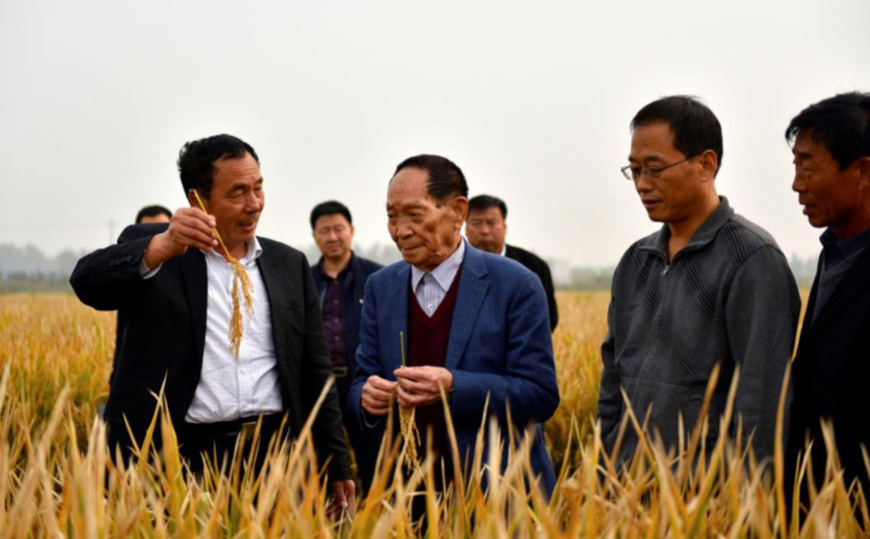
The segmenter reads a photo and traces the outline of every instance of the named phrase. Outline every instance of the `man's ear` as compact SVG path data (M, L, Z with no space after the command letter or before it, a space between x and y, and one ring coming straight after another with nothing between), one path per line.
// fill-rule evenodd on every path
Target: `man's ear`
M719 167L719 162L718 155L713 150L707 149L698 158L699 162L704 170L705 180L714 180Z
M189 189L187 195L188 201L190 206L194 208L201 208L197 200L196 193L196 189ZM207 203L203 199L203 204Z
M458 228L461 228L467 219L468 213L468 199L463 196L453 197L450 203L451 210L454 212Z

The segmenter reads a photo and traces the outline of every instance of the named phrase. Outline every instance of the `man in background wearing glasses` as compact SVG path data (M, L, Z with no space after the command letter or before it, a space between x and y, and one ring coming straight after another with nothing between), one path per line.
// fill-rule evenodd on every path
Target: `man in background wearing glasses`
M778 402L786 366L791 358L800 309L798 290L784 255L768 232L734 212L725 197L718 196L714 181L722 162L723 148L720 122L708 107L689 96L670 96L644 106L631 121L632 139L628 165L621 172L634 186L651 221L664 223L659 231L634 243L623 256L614 274L608 320L609 330L602 347L603 368L598 411L605 448L612 453L629 405L642 423L648 413L647 433L659 432L667 450L677 446L681 438L687 440L700 415L704 394L716 363L721 367L708 414L707 452L711 451L719 434L719 421L725 412L728 390L735 370L740 369L734 412L727 430L733 436L742 420L743 441L750 438L758 460L772 455ZM635 454L639 436L629 424L620 446L617 462L624 462ZM626 393L630 404L625 403L620 390Z

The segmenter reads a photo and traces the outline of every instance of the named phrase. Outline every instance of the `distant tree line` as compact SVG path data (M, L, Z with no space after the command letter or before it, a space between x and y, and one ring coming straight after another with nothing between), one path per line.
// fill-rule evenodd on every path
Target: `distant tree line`
M45 292L70 292L68 279L76 263L87 251L65 250L53 257L45 255L40 249L32 245L21 247L9 244L0 244L0 293ZM609 290L614 266L572 266L563 259L549 258L548 262L557 288L565 290ZM354 251L358 255L386 265L399 261L401 257L393 244L375 243L368 246L355 245ZM804 258L794 254L788 261L799 285L807 287L811 284L816 271L817 257L813 256ZM316 264L321 256L314 242L302 249L311 264Z

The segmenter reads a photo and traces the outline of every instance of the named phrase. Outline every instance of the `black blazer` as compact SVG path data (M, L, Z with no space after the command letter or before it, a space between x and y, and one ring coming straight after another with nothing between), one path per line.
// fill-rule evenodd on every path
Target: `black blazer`
M508 258L515 260L536 274L540 279L545 290L548 306L551 332L554 331L558 323L558 309L554 293L554 287L550 270L546 262L534 254L518 247L507 245L505 255Z
M798 451L803 450L806 433L814 440L813 453L814 477L817 486L823 476L826 453L820 426L820 419L828 419L833 423L837 448L841 462L845 469L846 485L856 477L862 481L865 492L870 492L860 445L864 443L870 451L870 419L866 416L870 410L870 300L870 248L866 248L854 262L816 318L814 314L819 278L817 273L811 292L801 332L798 349L793 365L794 398L788 448L789 470L793 471Z
M91 253L79 261L70 279L73 288L82 302L98 310L119 310L124 322L105 417L111 423L123 425L125 415L136 437L142 439L157 404L150 392L158 393L165 379L165 393L172 421L176 429L181 429L200 377L206 329L207 287L206 265L203 253L197 249L189 249L186 254L166 261L155 276L147 280L141 278L139 268L147 244L153 235L166 229L167 225L132 225L123 231L117 244ZM307 261L302 253L286 245L264 238L258 238L264 251L257 262L269 300L273 334L282 398L292 434L300 432L331 372L331 367L326 349L318 300ZM341 416L335 390L331 392L321 408L312 429L320 462L330 457L330 480L350 479L349 459L343 437Z

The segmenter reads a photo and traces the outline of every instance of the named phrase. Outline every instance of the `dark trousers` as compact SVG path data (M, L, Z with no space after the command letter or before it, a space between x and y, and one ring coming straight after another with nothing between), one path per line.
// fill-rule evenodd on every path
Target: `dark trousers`
M278 413L269 415L251 417L233 421L204 424L185 423L178 435L180 453L189 463L191 471L199 476L207 466L212 466L216 470L223 468L225 474L230 473L234 454L242 464L242 472L258 474L262 467L268 454L270 443L279 444L286 440L290 434L287 425L282 428L284 414ZM259 437L255 438L257 423L261 419Z
M187 423L179 428L176 433L179 441L179 452L188 463L192 472L201 474L207 462L219 469L226 460L225 474L229 472L229 464L239 439L239 454L245 461L249 460L257 420L262 417L262 422L253 463L249 463L249 468L258 473L263 464L268 451L270 441L277 436L283 437L275 442L280 443L290 435L288 426L281 427L284 415L279 413L264 416L256 416L234 421L206 424L193 424ZM132 444L125 425L109 422L108 426L107 441L113 460L116 450L120 451L122 460L127 464L133 456ZM161 444L158 428L153 443L158 448Z

